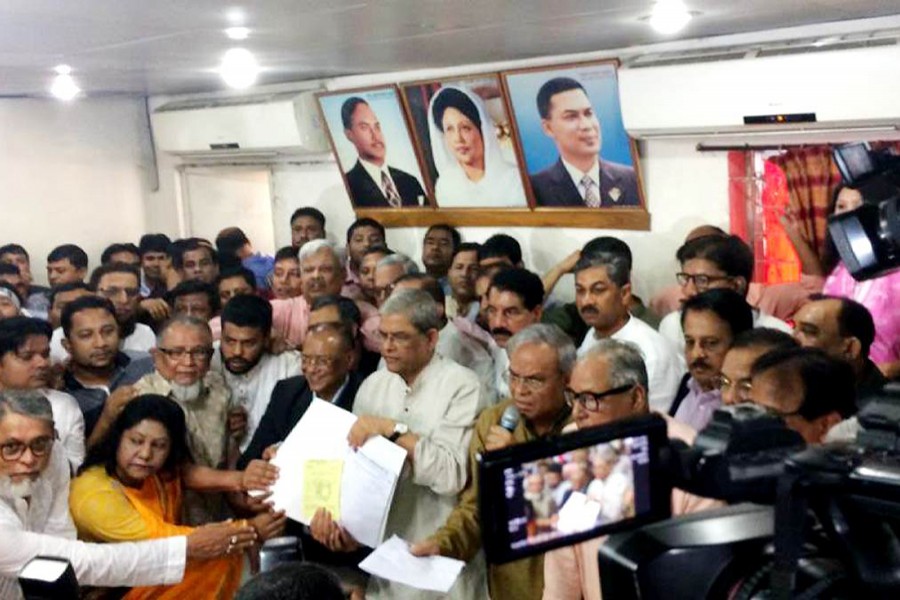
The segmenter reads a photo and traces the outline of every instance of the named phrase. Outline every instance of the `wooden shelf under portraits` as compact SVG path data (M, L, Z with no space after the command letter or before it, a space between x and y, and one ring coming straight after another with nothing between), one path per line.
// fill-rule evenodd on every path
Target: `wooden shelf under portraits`
M557 227L637 230L650 231L650 213L643 208L611 208L595 210L573 209L517 209L506 208L497 210L485 209L442 209L438 210L422 209L415 210L397 209L356 209L357 218L369 217L377 220L386 227L427 227L437 224L448 224L454 226L497 227Z

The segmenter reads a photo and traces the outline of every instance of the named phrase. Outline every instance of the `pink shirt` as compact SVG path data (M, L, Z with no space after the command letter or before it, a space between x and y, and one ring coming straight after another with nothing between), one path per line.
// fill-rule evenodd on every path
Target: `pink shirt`
M272 334L286 340L291 346L299 348L302 344L309 326L310 307L304 296L299 296L294 298L272 300L273 318ZM380 315L375 307L363 301L356 301L362 316L361 332L363 337L363 343L366 348L374 352L380 352L380 344L378 340L377 332L380 321Z
M600 577L597 555L599 547L605 540L606 536L554 550L544 554L544 585L543 600L602 600ZM672 516L716 508L723 505L720 501L695 496L678 489L672 489ZM694 430L666 415L661 415L667 420L669 437L692 443L696 435ZM570 431L576 428L570 425L563 431Z
M874 279L859 282L853 279L844 265L840 263L827 278L823 290L825 294L847 297L856 301L863 305L871 312L875 325L875 338L868 357L874 362L880 364L897 361L900 357L900 311L894 303L900 299L900 271Z

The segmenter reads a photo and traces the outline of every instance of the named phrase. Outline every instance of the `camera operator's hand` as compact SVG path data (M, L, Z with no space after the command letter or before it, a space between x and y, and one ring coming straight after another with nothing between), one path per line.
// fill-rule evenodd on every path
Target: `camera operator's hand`
M486 450L491 451L500 449L514 444L512 433L506 429L498 425L493 425L489 430L485 443Z
M351 552L360 548L360 544L345 530L333 520L330 512L323 508L319 508L316 512L310 524L310 532L314 539L325 546L330 550L334 552Z
M414 556L420 557L435 556L440 555L440 549L438 543L430 538L411 544L410 549L410 553Z

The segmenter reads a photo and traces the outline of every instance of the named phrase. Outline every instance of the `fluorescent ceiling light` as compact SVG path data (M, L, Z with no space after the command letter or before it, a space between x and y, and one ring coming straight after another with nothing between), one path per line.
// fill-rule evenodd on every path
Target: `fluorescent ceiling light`
M54 70L57 74L51 86L50 91L52 95L58 99L65 101L69 101L75 98L82 90L77 85L71 75L72 70L70 66L62 64L55 67Z
M225 29L225 33L228 38L234 40L239 41L247 39L249 35L250 30L245 27L232 27Z
M223 58L220 68L220 74L227 85L233 88L240 89L246 88L251 86L255 83L259 73L259 66L253 54L244 48L233 48L228 50Z
M658 0L650 17L649 22L652 28L659 33L668 35L676 33L684 28L692 18L691 14L687 9L682 0Z

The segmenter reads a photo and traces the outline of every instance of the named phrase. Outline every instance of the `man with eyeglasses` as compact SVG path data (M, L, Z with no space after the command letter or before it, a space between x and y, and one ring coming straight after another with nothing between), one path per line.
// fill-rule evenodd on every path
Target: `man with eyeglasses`
M402 277L406 275L419 273L419 269L415 262L406 255L398 253L394 253L380 259L377 264L374 273L374 293L376 301L376 305L380 308L391 294L397 281Z
M764 328L756 328L742 333L737 336L723 359L720 376L718 377L717 384L724 405L732 405L750 401L751 377L751 369L754 363L758 358L771 351L798 347L797 341L789 335L779 330Z
M269 302L255 295L239 295L229 300L222 313L222 330L218 353L214 355L212 370L223 375L232 396L234 428L243 420L245 432L239 443L239 448L242 452L246 450L268 406L273 390L279 381L300 375L301 369L301 358L298 352L289 350L276 354L269 352L272 312Z
M119 349L119 328L113 307L108 300L94 296L84 296L68 304L62 314L63 345L70 356L63 378L63 389L77 400L85 420L85 432L88 448L92 447L102 440L122 409L135 396L131 385L155 369L150 355L134 356Z
M750 401L762 407L771 413L784 419L786 425L800 434L808 444L822 444L833 427L856 412L856 400L855 385L852 369L848 363L831 357L821 350L810 348L792 348L769 352L755 361L751 370Z
M76 400L69 394L50 389L53 377L51 369L49 340L51 335L50 325L46 321L27 317L15 317L0 321L0 390L26 391L39 390L49 400L60 441L73 470L77 470L85 458L84 418Z
M565 431L581 430L604 425L648 413L651 409L647 395L648 374L639 348L632 343L613 339L603 339L577 358L565 393L567 401L572 408L573 425L566 427ZM543 600L567 600L572 599L601 600L600 577L597 560L598 547L606 538L599 538L551 551L545 554ZM672 514L676 515L705 510L720 505L715 500L703 499L674 488L672 495ZM668 423L668 436L692 443L695 436L694 430L663 414Z
M682 290L683 301L709 289L722 288L731 289L745 297L754 272L754 259L752 249L737 236L715 235L708 235L689 240L678 249L676 256L681 266L681 271L675 275ZM659 332L683 353L685 345L684 334L681 324L680 310L667 314L660 323ZM753 308L754 327L767 327L791 333L791 327L784 321Z
M752 328L752 315L750 306L740 294L728 289L712 289L694 296L684 303L681 314L686 343L685 359L688 366L688 372L682 380L668 413L677 420L699 431L706 427L714 412L722 403L719 380L724 357L736 336Z
M475 420L484 405L479 381L474 372L435 353L440 323L437 307L429 294L420 290L399 290L382 305L379 330L386 367L368 377L357 393L353 409L358 418L349 432L348 441L352 447L360 447L371 437L381 435L406 450L410 473L398 482L386 526L385 536L396 535L406 540L418 540L430 535L443 524L456 505L457 496L467 482L467 451ZM475 589L484 583L479 571L470 567L465 569L448 595L441 595L411 588L373 576L369 581L366 598L416 599L485 597ZM313 538L333 551L354 551L360 545L321 508L310 523Z
M138 322L138 314L141 300L140 291L140 275L137 266L116 263L98 267L92 274L89 286L97 295L110 301L115 309L116 318L120 329L120 349L126 352L137 353L144 356L155 346L156 340L152 329L146 325ZM54 330L51 342L51 352L55 362L62 362L69 357L62 344L63 335L62 328Z
M508 341L509 363L508 377L511 396L497 405L484 410L479 416L469 448L468 479L457 505L442 527L425 539L413 545L410 551L419 556L439 554L467 561L475 560L473 567L484 568L479 552L482 545L478 505L478 470L476 456L480 453L559 434L570 419L571 410L566 403L564 393L575 357L575 349L571 339L554 325L534 324L521 330ZM490 596L495 600L541 598L543 587L543 557L539 555L502 565L489 565L488 570ZM520 418L511 431L500 426L501 417L512 405L518 410Z
M213 468L229 466L229 457L236 459L236 445L228 442L242 434L240 427L231 428L229 418L232 407L231 393L220 373L211 372L211 358L214 353L212 335L207 322L192 316L177 315L162 325L157 336L157 345L151 352L156 370L136 382L134 386L135 395L158 394L171 398L184 409L188 435L188 447L196 464ZM187 524L198 525L216 520L222 509L222 497L217 494L198 495L188 490L185 494L185 511Z
M302 294L297 297L272 301L273 315L273 336L286 340L291 347L301 347L309 328L309 321L312 304L320 297L341 294L345 272L340 258L333 244L325 240L313 240L304 244L299 253L300 274ZM361 328L365 346L371 350L378 351L379 345L376 336L378 320L378 313L375 307L363 301L357 301L357 305L362 315L363 321Z

